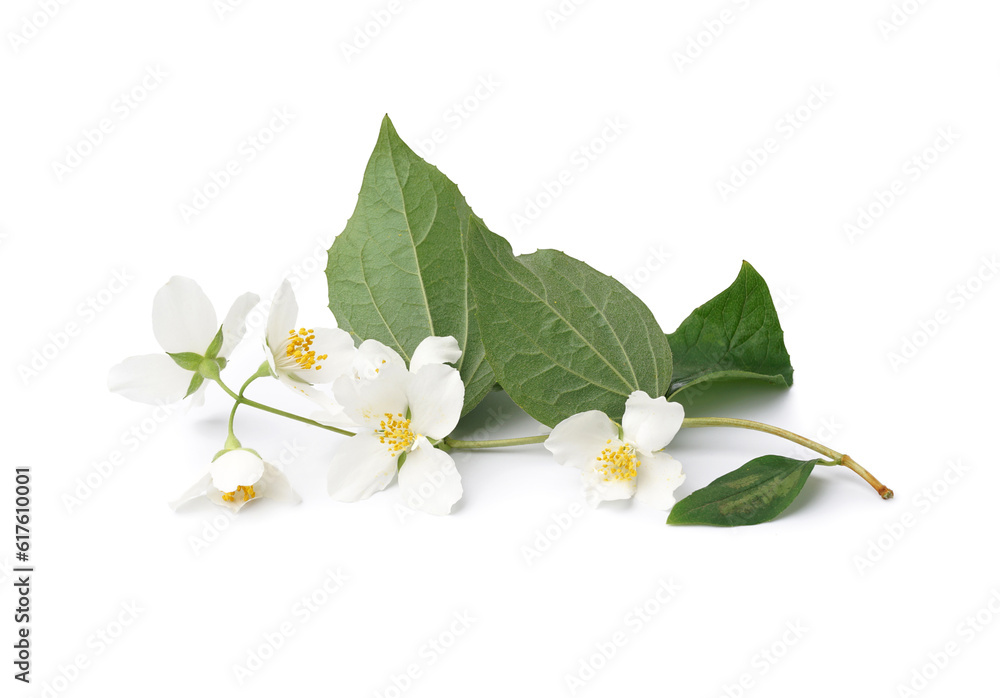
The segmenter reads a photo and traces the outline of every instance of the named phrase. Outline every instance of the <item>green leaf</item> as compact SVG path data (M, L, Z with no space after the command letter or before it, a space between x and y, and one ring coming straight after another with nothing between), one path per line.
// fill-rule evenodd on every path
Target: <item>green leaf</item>
M675 504L667 520L667 524L684 525L697 524L730 527L763 523L775 518L796 498L819 459L802 461L774 455L754 459L736 470L721 477Z
M671 397L682 390L701 383L753 379L787 387L791 386L793 371L776 310L765 281L750 264L744 261L738 277L730 287L694 311L668 338L673 353L674 369L674 382L670 389Z
M194 352L181 352L177 353L167 353L174 360L177 365L186 370L193 371L197 371L204 357Z
M419 342L430 335L455 337L464 353L457 366L466 386L464 413L479 403L496 380L485 357L468 282L468 266L463 242L472 212L455 183L414 153L400 138L386 116L365 173L356 210L330 249L327 270L330 308L342 329L352 332L357 342L375 338L398 352L408 361Z
M599 410L620 421L626 400L633 391L643 390L653 396L664 394L671 381L671 353L667 340L649 309L619 282L560 252L547 249L515 258L509 242L489 231L479 220L471 221L469 237L470 283L477 302L479 322L487 356L501 385L518 405L540 422L552 426L571 415L588 410Z
M222 346L224 340L223 327L220 326L219 330L205 353L205 358L216 358Z

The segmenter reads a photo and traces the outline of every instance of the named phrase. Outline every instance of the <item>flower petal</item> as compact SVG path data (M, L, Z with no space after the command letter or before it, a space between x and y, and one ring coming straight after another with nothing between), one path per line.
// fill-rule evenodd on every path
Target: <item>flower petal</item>
M219 330L215 311L208 297L196 282L186 277L174 276L155 294L153 306L153 329L155 337L163 349L169 353L191 352L204 354Z
M213 487L221 492L227 493L236 491L240 487L246 487L254 485L260 480L264 473L265 469L263 460L258 456L246 450L238 449L223 454L216 459L209 468Z
M328 482L328 491L334 499L344 502L353 502L368 498L374 493L383 489L391 482L397 470L398 456L391 454L386 446L380 443L374 432L360 432L355 436L342 442L332 461Z
M222 323L223 335L223 343L218 355L227 359L246 333L246 319L251 310L259 303L260 299L258 295L253 293L247 293L242 295L235 301Z
M675 502L674 491L684 482L685 478L681 464L667 453L656 453L641 455L641 463L637 471L637 482L636 497L643 503L656 509L667 510L671 508Z
M615 424L601 411L588 411L571 416L557 424L544 444L559 464L574 467L586 471L593 469L596 459L609 439L618 439L618 430Z
M415 372L427 365L438 364L453 364L461 359L462 351L456 339L450 336L442 337L429 336L420 342L414 351L410 360L409 370Z
M596 507L599 502L626 499L630 498L635 494L637 486L636 478L623 480L615 479L606 479L602 473L595 469L583 472L583 481L586 501L592 506Z
M255 486L255 493L258 498L265 497L278 501L296 504L302 502L301 498L292 488L285 474L268 462L264 462L264 470L263 474Z
M300 380L311 384L330 383L352 371L356 351L353 340L348 333L337 328L316 328L313 333L315 337L311 349L318 356L326 355L327 359L317 359L315 367L308 369L294 369L290 372Z
M354 372L360 379L373 379L379 376L380 372L391 365L406 370L406 363L399 354L384 344L375 340L369 339L361 343L357 350L354 361Z
M298 330L297 322L298 310L298 305L290 283L286 278L281 284L273 297L268 313L268 317L265 335L267 344L272 352L283 351L284 344L291 330Z
M176 499L170 502L169 505L172 509L176 510L182 505L192 500L206 495L208 491L212 488L212 480L210 472L206 474L187 490Z
M439 449L434 448L426 438L419 438L399 472L400 493L407 507L437 515L445 515L450 513L453 506L462 496L463 490L459 473L451 456Z
M160 405L178 402L184 398L195 374L180 367L167 354L151 354L128 358L111 369L108 378L108 386L111 391L118 393L131 400L147 404Z
M637 446L640 451L652 452L661 450L672 440L681 427L684 417L684 407L676 402L667 402L666 397L651 398L645 392L637 391L631 394L627 401L622 423L624 440Z
M340 377L333 385L334 399L344 408L344 412L354 424L361 425L377 426L386 413L393 414L405 414L407 407L407 386L410 381L410 374L403 368L393 366L382 371L378 378L373 380L364 380L349 376Z
M411 411L412 427L415 432L437 439L445 438L453 431L459 420L464 402L464 385L458 370L443 364L428 364L412 375L407 388L407 400Z

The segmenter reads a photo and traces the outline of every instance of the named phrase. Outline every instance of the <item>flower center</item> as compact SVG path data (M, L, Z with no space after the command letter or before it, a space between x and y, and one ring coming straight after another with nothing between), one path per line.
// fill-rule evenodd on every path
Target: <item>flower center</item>
M634 447L626 442L615 447L610 439L606 442L608 445L597 458L598 464L597 469L604 477L605 481L615 480L620 481L629 481L636 477L637 469L641 464L636 455Z
M300 328L299 330L289 330L289 337L285 346L285 357L293 363L300 369L306 370L311 369L320 370L322 365L316 363L328 358L327 354L317 355L311 348L315 335L313 329Z
M391 455L398 455L403 451L408 451L416 439L418 435L414 433L410 426L411 420L403 418L403 414L384 413L385 419L380 422L380 427L377 431L380 443L385 444Z
M246 502L256 497L254 489L252 485L248 486L238 486L237 490L230 492L222 492L222 499L227 502L235 501L238 495L242 495L242 501Z

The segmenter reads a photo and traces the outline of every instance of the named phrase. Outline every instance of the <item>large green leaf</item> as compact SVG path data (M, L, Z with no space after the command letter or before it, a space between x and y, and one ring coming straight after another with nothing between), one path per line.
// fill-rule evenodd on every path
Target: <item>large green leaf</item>
M428 336L455 336L464 354L457 365L466 387L465 413L481 401L496 380L485 358L467 278L468 268L464 245L472 211L456 185L437 169L422 159L402 141L386 116L365 173L356 210L330 249L327 270L330 307L341 327L351 332L357 340L376 339L397 351L408 361L419 342Z
M675 504L666 523L680 525L697 524L730 527L756 524L770 521L787 508L800 492L818 460L800 461L774 455L755 458L736 470L721 477Z
M673 353L674 377L671 394L701 383L748 379L759 380L787 387L791 386L793 371L776 310L766 283L751 265L744 261L738 277L730 287L694 311L668 338Z
M671 352L665 336L648 308L619 282L560 252L547 249L515 258L509 242L487 230L480 220L472 220L469 230L470 281L478 309L477 313L487 356L502 387L518 405L540 422L552 426L571 415L588 410L601 410L617 421L622 417L627 397L637 389L655 396L664 394L671 381Z

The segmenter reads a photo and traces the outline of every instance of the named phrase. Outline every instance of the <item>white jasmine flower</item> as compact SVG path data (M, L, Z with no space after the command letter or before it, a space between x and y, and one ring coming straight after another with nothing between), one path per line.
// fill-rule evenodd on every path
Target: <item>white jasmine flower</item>
M254 452L244 449L236 449L224 453L216 458L202 478L170 505L174 509L191 500L204 496L216 504L227 507L235 513L250 501L260 498L268 498L296 504L302 500L292 489L285 475L274 466L264 461Z
M304 326L298 326L298 305L290 283L286 279L276 292L269 311L266 332L267 359L273 375L293 389L309 394L305 387L314 384L330 383L351 370L356 349L348 332L335 328L308 329Z
M207 296L196 282L186 277L174 276L158 291L154 299L152 318L154 334L164 353L130 357L110 370L108 382L109 388L132 400L150 404L167 404L180 401L190 393L195 403L203 401L203 379L195 368L182 368L169 354L190 354L202 356L208 354L220 330L215 310ZM221 328L222 341L214 357L226 360L245 333L246 316L259 301L257 294L247 293L238 298L223 321Z
M415 350L409 371L400 357L383 345L364 343L359 351L361 372L340 378L334 385L334 396L359 429L356 435L344 443L334 457L329 478L329 492L336 500L348 502L364 499L385 488L398 472L401 494L409 507L435 514L447 514L462 495L461 478L450 455L432 444L449 435L458 423L464 400L464 386L458 371L441 361L459 359L461 352L455 353L457 342L452 338L428 338Z
M650 398L645 392L636 391L628 398L621 428L600 411L588 411L570 417L557 424L544 444L559 463L581 469L587 500L595 505L601 501L625 499L635 496L647 505L666 511L675 503L674 491L684 480L681 464L666 453L660 452L676 435L684 419L683 407L662 397Z

